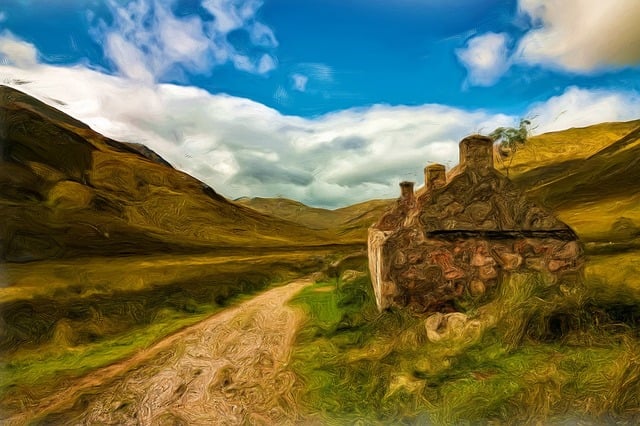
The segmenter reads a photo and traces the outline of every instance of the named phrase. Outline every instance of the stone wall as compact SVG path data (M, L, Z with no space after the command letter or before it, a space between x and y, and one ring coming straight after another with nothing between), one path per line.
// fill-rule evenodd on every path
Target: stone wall
M414 194L412 182L401 182L401 195L394 206L369 230L368 250L370 270L378 307L381 311L391 306L407 306L420 311L446 311L454 307L456 299L467 297L479 297L493 288L505 273L533 271L546 273L552 279L578 275L582 264L582 247L575 233L549 210L528 199L510 180L493 168L493 145L491 139L478 135L462 139L460 146L460 164L446 175L444 166L436 164L425 167L425 185Z
M533 271L546 273L552 280L561 279L577 279L582 265L582 248L578 242L548 235L544 237L510 237L492 238L483 234L469 235L436 235L425 239L417 229L405 229L400 232L386 238L380 252L378 289L374 289L381 300L377 305L382 309L391 306L407 307L419 311L451 311L456 299L481 296L495 287L505 273Z

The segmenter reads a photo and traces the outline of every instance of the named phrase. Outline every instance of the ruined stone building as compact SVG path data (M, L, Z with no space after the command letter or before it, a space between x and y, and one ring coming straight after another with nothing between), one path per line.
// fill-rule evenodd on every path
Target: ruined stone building
M479 297L496 285L504 274L514 271L538 271L554 277L576 275L581 265L582 247L575 233L548 210L531 201L506 177L493 167L493 144L491 138L475 135L460 141L460 163L447 174L443 165L436 164L425 167L425 185L414 193L414 182L401 182L401 195L392 209L387 212L369 229L368 242L369 266L378 308L382 310L391 306L408 307L420 311L440 311L450 309L457 299L463 297Z

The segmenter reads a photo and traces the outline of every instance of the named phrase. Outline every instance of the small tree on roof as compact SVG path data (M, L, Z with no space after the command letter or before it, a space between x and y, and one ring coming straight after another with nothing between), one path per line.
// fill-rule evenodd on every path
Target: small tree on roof
M518 128L510 127L497 127L489 136L498 144L498 151L500 155L501 162L505 169L507 177L509 176L509 170L516 152L520 148L525 145L530 133L531 119L520 119ZM508 164L504 161L507 157L509 159Z

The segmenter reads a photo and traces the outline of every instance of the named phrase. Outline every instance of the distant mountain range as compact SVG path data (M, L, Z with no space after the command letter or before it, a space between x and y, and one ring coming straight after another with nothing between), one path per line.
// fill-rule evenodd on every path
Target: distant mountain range
M58 257L92 255L119 255L160 252L298 247L366 242L366 229L391 205L393 200L374 200L335 210L314 208L285 198L245 198L229 201L205 184L173 167L145 145L120 142L104 137L76 119L15 89L0 85L0 217L0 259L8 261L26 261ZM622 219L632 234L640 222L640 120L623 123L609 123L535 136L516 154L510 168L510 177L531 195L554 209L562 219L587 240L606 240ZM504 169L499 160L495 167Z
M576 128L534 136L514 156L510 169L510 178L535 199L550 207L586 241L604 241L637 238L640 234L640 120L625 122L603 123L583 128ZM315 229L328 229L336 231L338 236L347 236L351 239L366 240L366 230L392 204L393 200L374 200L335 210L328 210L309 207L299 202L281 198L243 198L236 201L264 213L284 218ZM495 167L505 173L505 166L496 154Z
M340 241L364 241L366 237L366 230L390 205L393 201L386 199L372 200L333 210L310 207L300 202L284 198L253 198L243 197L234 201L261 212L294 222L312 229L329 231Z

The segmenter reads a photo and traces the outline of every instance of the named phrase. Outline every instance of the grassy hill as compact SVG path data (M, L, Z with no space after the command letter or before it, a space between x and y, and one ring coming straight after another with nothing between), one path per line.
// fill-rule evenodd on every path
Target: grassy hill
M238 203L264 213L282 218L316 230L323 230L331 232L337 241L346 242L362 242L366 240L366 233L369 226L379 218L390 205L393 200L372 200L333 210L310 207L302 203L284 198L242 198L235 201Z
M640 235L640 193L638 185L640 178L640 120L616 123L603 123L583 128L575 128L534 136L516 153L509 170L510 178L517 183L534 198L554 209L560 218L576 230L583 240L594 241L633 239L636 232ZM366 229L380 217L393 200L373 200L334 210L313 208L298 202L282 198L243 198L236 202L264 213L286 219L317 230L328 230L334 233L337 240L366 241ZM498 159L495 164L497 169L505 172L504 164Z
M69 116L15 89L0 86L0 196L0 214L4 219L0 225L1 258L10 261L24 261L63 256L108 255L194 250L224 247L268 247L298 245L317 245L329 242L328 236L295 223L266 215L227 200L207 185L186 174L175 169L155 153L142 145L122 143L105 137Z
M560 131L551 132L531 137L523 148L518 151L511 164L510 175L516 177L535 168L553 165L570 160L582 160L605 148L626 135L640 126L640 120L625 122L612 122L599 124L581 128L572 128ZM505 170L498 158L496 162L496 168Z
M516 154L510 174L512 179L523 187L534 197L553 208L561 219L573 227L583 239L597 241L616 241L635 238L640 235L640 186L640 120L621 123L604 123L588 127L550 133L534 137Z
M0 415L25 410L24 401L37 400L69 384L69 380L130 355L182 327L203 319L244 295L297 276L319 270L343 247L335 247L329 234L230 202L205 184L171 167L163 158L143 145L119 142L100 135L81 122L17 90L0 86L0 301L0 378Z

